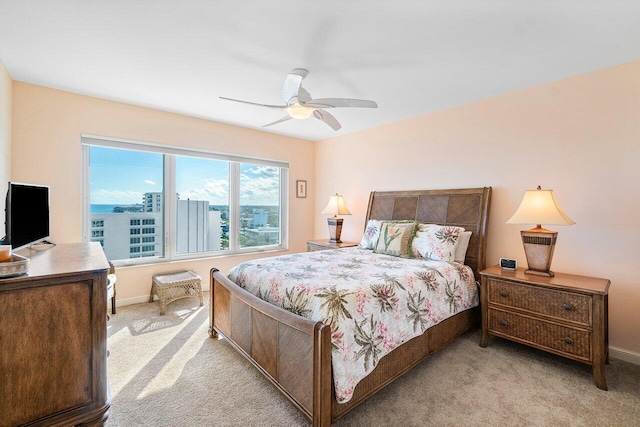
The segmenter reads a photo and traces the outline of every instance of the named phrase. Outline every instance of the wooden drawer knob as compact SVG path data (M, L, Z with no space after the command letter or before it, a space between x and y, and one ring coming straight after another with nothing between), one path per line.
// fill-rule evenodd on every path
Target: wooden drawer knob
M573 306L572 305L568 303L565 303L564 302L563 307L566 311L570 311L573 310Z
M501 290L499 293L500 296L503 297L508 297L508 292L504 290Z
M565 343L570 345L573 344L573 340L570 338L568 337L564 339Z
M508 324L505 320L501 320L500 323L501 327L505 328L509 325Z

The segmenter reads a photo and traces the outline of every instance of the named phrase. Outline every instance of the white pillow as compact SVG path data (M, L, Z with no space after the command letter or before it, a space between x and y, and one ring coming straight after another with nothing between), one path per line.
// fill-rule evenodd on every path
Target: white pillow
M380 228L382 221L378 220L374 220L370 219L367 224L364 234L360 243L359 247L363 249L369 249L373 250L376 246L379 236L380 232Z
M469 243L472 233L471 231L463 231L459 236L455 251L454 260L457 262L464 263Z
M451 226L429 225L422 231L414 239L414 243L417 240L415 247L420 257L427 259L446 261L450 262L454 260L455 252L459 237L464 230L462 227ZM414 247L412 244L412 254Z

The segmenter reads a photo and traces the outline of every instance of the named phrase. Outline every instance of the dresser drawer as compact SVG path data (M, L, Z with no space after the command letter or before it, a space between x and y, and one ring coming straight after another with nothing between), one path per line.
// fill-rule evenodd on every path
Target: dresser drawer
M570 321L590 327L592 323L592 300L591 296L568 292L559 291L547 288L531 286L507 281L488 279L488 300L490 304L500 304L509 307L513 307L565 321Z
M520 315L489 308L488 329L493 334L519 340L526 344L540 347L544 349L559 352L587 361L591 361L591 333L562 326Z

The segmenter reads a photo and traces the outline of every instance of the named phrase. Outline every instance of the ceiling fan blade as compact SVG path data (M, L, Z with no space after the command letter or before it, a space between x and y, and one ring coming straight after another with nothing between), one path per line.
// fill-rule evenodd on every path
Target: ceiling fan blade
M324 122L337 132L341 127L340 123L337 120L334 116L327 112L319 109L318 109L313 112L313 113L316 118Z
M288 115L286 116L273 122L264 125L261 127L267 127L280 123L290 120L292 117Z
M245 104L257 106L264 107L281 110L288 108L286 105L282 106L263 104L252 102L235 99L224 97L218 97L221 99Z
M368 108L377 108L378 106L375 101L355 99L343 98L322 98L318 99L313 99L309 101L304 103L304 105L309 107L326 108L345 107Z
M282 90L282 97L285 103L288 103L290 99L294 97L298 97L302 81L308 74L308 70L300 68L296 68L291 71L287 76L284 82Z
M309 92L307 91L302 87L300 87L298 93L298 101L300 104L304 104L309 101L311 101L311 96Z

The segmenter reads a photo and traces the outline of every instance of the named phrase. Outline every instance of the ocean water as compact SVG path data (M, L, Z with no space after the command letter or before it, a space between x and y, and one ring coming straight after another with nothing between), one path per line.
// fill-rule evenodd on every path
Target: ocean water
M91 204L90 207L90 213L111 213L116 206L120 206L121 205L113 204Z

